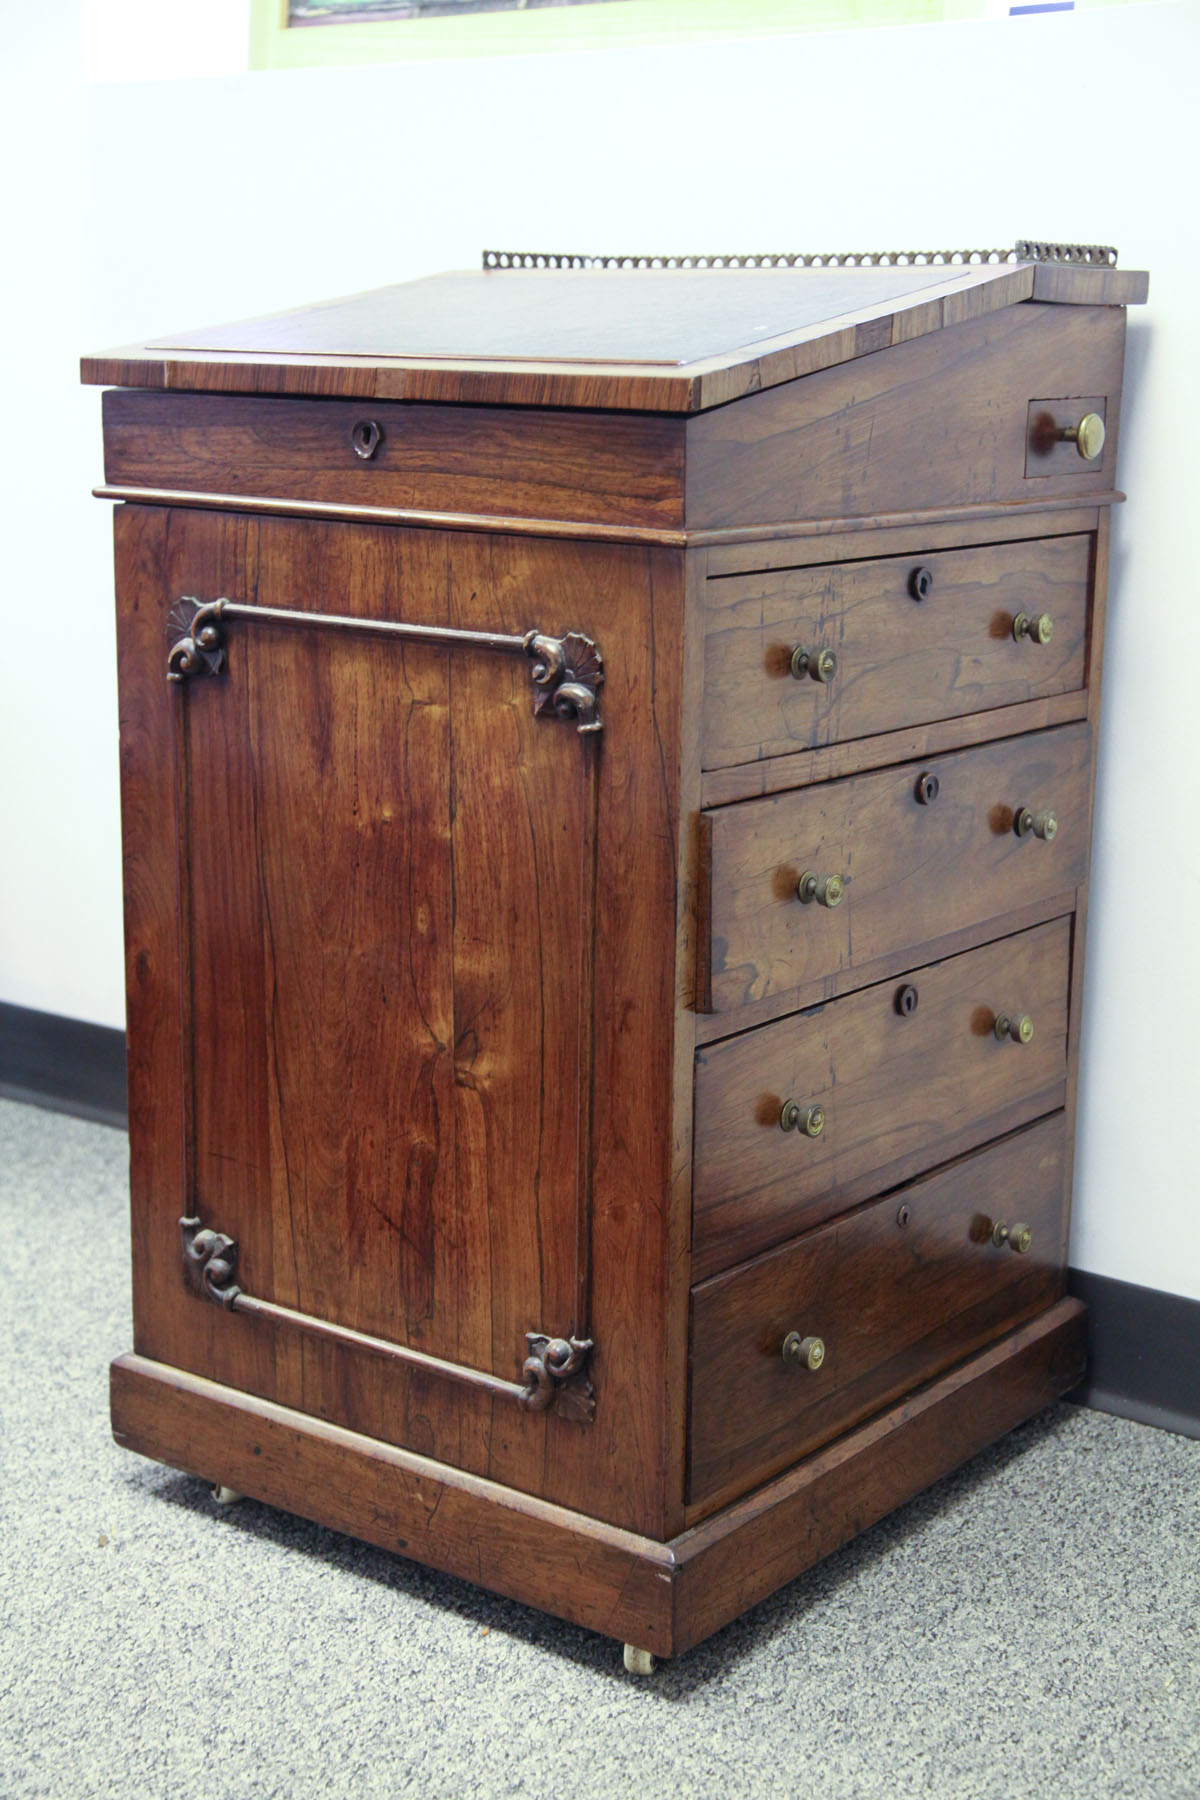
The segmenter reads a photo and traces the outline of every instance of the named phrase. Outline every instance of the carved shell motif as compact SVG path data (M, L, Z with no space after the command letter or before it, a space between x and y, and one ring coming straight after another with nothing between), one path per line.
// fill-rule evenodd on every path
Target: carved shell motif
M204 606L195 597L183 596L172 605L167 618L168 661L168 679L178 681L197 673L218 674L224 664L224 639L217 620L219 613L211 606Z
M551 711L560 718L578 720L580 731L600 730L600 722L595 713L596 694L603 681L603 662L594 642L582 634L570 633L558 640L532 631L525 640L526 651L534 660L532 679L534 684L533 707L536 716Z

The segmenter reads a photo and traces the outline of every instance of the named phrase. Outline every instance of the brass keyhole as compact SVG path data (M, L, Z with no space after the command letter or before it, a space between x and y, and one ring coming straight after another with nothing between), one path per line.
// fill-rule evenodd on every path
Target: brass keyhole
M356 455L364 461L373 458L383 438L382 429L375 420L360 420L353 425L351 432L351 442Z

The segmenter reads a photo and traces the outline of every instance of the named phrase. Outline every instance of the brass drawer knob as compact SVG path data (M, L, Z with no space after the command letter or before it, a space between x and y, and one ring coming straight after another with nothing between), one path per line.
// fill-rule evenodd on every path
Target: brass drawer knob
M991 1241L998 1248L1006 1246L1018 1254L1027 1254L1032 1247L1032 1230L1027 1223L1016 1223L1010 1226L1003 1222L996 1222L991 1233Z
M1014 618L1012 628L1012 636L1016 642L1026 641L1043 645L1050 643L1054 628L1052 615L1045 613L1030 616L1024 612L1018 612Z
M816 1336L801 1336L799 1332L793 1330L786 1335L782 1347L783 1360L788 1367L803 1368L813 1371L819 1370L823 1364L826 1352L823 1340Z
M1034 1033L1034 1025L1030 1015L1011 1016L1006 1014L999 1014L994 1023L994 1035L998 1041L1010 1040L1021 1045L1028 1045L1032 1040Z
M1019 838L1024 838L1032 835L1044 841L1052 841L1057 833L1059 826L1056 812L1050 808L1036 812L1027 807L1021 806L1014 810L1014 831Z
M1083 460L1092 461L1100 456L1104 448L1106 433L1104 421L1097 413L1087 413L1075 425L1061 427L1056 434L1059 440L1075 443L1078 453Z
M843 898L845 887L844 878L837 874L821 876L812 871L805 871L797 883L796 891L798 899L806 905L815 900L822 907L832 908L837 906Z
M793 1098L783 1102L780 1115L780 1128L785 1131L797 1130L802 1135L812 1138L818 1138L823 1132L825 1120L824 1110L819 1104L802 1108Z
M798 680L808 676L822 684L832 680L837 670L837 658L835 652L828 648L814 650L798 645L791 654L790 669L792 676Z

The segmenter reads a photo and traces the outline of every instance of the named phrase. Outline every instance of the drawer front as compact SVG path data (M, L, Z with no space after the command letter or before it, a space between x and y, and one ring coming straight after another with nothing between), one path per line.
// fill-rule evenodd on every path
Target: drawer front
M692 1236L700 1268L726 1267L881 1190L1062 1105L1065 1089L1071 920L1065 917L707 1047L696 1058ZM781 1127L789 1101L802 1113L820 1107L824 1122L818 1135ZM996 1037L997 1020L1027 1018L1034 1028L1029 1042Z
M103 396L106 480L113 485L315 503L331 509L360 507L571 520L601 525L674 528L682 525L682 421L631 415L558 412L541 408L447 406L389 402L283 399L112 390Z
M694 1501L749 1485L825 1442L1052 1301L1061 1293L1065 1227L1063 1114L1058 1114L743 1267L693 1290L689 1499ZM824 1360L813 1370L806 1359L785 1362L782 1345L792 1332L823 1343ZM1031 1230L1029 1250L1014 1252L1018 1224ZM995 1226L1009 1226L1008 1238L995 1242Z
M710 815L709 1008L718 1013L795 989L820 978L870 964L1072 891L1086 877L1089 837L1090 727L1082 723L714 810ZM805 874L839 878L845 886L836 905L798 899ZM1018 836L1015 825L1024 810L1035 816L1052 810L1058 825L1054 837Z
M711 580L708 584L702 764L714 769L1077 690L1084 686L1091 538L1074 536Z

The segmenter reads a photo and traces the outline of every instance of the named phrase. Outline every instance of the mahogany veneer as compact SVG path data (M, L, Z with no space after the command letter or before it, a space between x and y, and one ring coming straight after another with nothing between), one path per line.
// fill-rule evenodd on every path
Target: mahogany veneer
M1083 1367L1083 1309L1063 1297L1107 540L1119 421L1124 305L1145 297L1145 278L1109 268L1015 261L960 268L499 272L450 278L88 359L84 378L105 382L106 477L116 516L134 1259L134 1352L113 1365L113 1430L130 1447L665 1655L684 1650L1076 1382ZM1105 420L1104 450L1085 460L1068 436L1086 410Z

